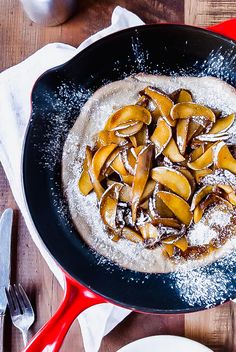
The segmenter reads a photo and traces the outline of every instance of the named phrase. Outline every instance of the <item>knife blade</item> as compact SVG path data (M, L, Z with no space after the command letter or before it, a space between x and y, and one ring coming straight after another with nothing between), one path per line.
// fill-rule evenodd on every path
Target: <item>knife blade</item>
M10 264L11 242L11 238L13 219L13 210L9 208L2 213L0 220L0 316L5 314L7 304L7 300L5 292L5 288L8 288L10 281Z

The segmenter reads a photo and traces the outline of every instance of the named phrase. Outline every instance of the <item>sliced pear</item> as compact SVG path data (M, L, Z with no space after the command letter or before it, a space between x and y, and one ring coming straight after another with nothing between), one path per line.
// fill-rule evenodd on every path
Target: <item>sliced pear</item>
M188 200L191 194L191 187L189 182L187 178L180 172L174 169L166 167L157 167L151 170L151 178L160 183L169 189L183 198L187 200Z
M118 183L114 183L104 192L101 198L99 208L101 217L105 225L106 225L111 229L115 231L119 230L118 229L116 225L116 215L119 196L119 193L123 186L122 184Z
M161 117L157 120L157 122L156 127L150 139L154 144L155 146L155 153L156 157L163 151L169 142L172 136L172 130L171 128L165 120Z
M111 116L108 120L105 127L106 130L111 130L118 126L128 122L129 121L140 121L148 125L151 123L152 119L151 113L145 108L141 106L137 105L128 105L120 109L113 114Z
M135 243L139 243L143 242L143 239L141 235L137 232L128 227L124 227L122 230L122 237L126 238L126 239L131 241Z
M200 183L202 178L208 175L213 173L213 170L206 168L208 169L198 170L194 170L193 172L195 179L197 183Z
M127 142L124 138L116 136L115 131L110 131L102 130L104 131L100 131L97 136L97 141L96 146L98 149L103 146L109 145L110 144L114 144L121 145L127 143Z
M120 149L118 146L117 148L116 148L110 153L105 162L105 163L102 168L100 172L101 173L99 174L103 176L108 174L108 170L109 170L113 162L117 157L119 155Z
M209 194L213 192L214 188L215 187L211 185L207 185L202 187L194 194L191 205L190 210L193 211L196 207L203 199L204 198Z
M234 113L219 119L218 119L210 130L209 133L212 134L218 134L220 132L226 132L233 124L235 119L235 115Z
M162 115L159 108L158 107L151 112L153 120L153 122L157 122L157 121Z
M162 117L165 117L167 121L170 126L175 126L175 122L170 116L170 112L172 108L174 105L173 101L167 96L164 94L156 90L149 87L148 87L144 89L144 91L145 95L149 96L154 102L157 106L160 112Z
M139 225L139 229L141 233L143 238L146 239L154 238L157 239L160 237L160 234L158 230L155 226L150 223L145 223L144 225L140 226Z
M206 169L212 165L213 163L213 153L214 149L217 144L216 142L215 144L211 145L211 147L206 150L201 156L192 162L191 162L187 164L190 169L195 170L199 170Z
M139 204L141 197L143 193L148 179L151 166L152 157L153 151L153 145L149 145L146 147L139 153L137 161L135 173L132 188L132 219L134 224L136 220L137 211L137 208Z
M106 161L109 156L114 150L118 146L115 144L109 144L111 145L104 146L98 149L94 155L92 161L92 168L94 176L98 179L100 175L102 169Z
M145 201L141 203L140 202L140 207L143 209L148 210L149 208L149 200L147 200Z
M122 137L129 137L134 135L138 132L140 131L143 126L143 123L141 122L137 122L133 125L125 128L124 129L120 129L115 132L117 136Z
M205 106L191 102L186 102L182 103L178 103L173 106L171 110L170 115L173 120L180 119L185 119L194 117L198 117L202 119L202 117L203 117L212 122L215 122L215 115L213 111L209 108Z
M172 138L171 137L170 141L164 150L162 151L163 155L170 159L173 162L183 162L185 160L184 156L180 153L176 143L174 139Z
M86 155L87 164L89 176L94 188L94 190L99 200L100 200L101 197L105 190L104 189L101 185L98 179L94 174L92 162L93 161L93 157L91 149L87 146L85 151Z
M184 199L177 195L169 192L164 191L160 191L156 193L158 194L157 195L165 204L174 214L179 220L187 226L189 225L191 221L193 216L189 205Z
M117 131L131 127L135 126L138 122L139 122L141 121L129 120L124 123L122 123L118 125L111 129L111 131L117 132Z
M190 119L182 119L177 122L176 131L176 139L179 150L181 154L184 154L186 149L187 143L188 128Z
M177 101L177 103L192 102L192 96L190 91L182 89L179 93Z
M170 227L180 229L181 227L181 226L178 220L173 218L167 218L155 217L154 219L153 217L151 223L154 225L163 225L165 227Z
M214 162L216 167L228 170L234 174L236 174L236 160L232 155L229 150L227 146L224 142L219 142L215 148L214 153Z

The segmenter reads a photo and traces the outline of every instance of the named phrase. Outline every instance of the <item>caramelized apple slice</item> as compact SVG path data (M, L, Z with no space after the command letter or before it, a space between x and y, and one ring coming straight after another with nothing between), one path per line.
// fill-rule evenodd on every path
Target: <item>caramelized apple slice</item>
M189 182L187 178L180 172L174 169L166 167L157 167L151 170L151 178L158 182L166 187L186 200L188 200L191 194L191 187Z
M214 186L210 185L207 185L202 187L194 194L191 205L190 210L193 211L196 207L203 199L204 198L209 194L213 192Z
M92 183L96 194L99 200L100 200L101 197L105 190L104 189L101 185L97 177L94 175L92 161L93 161L93 157L91 149L87 146L86 149L86 156L88 171L90 178L90 179Z
M170 116L170 112L172 108L174 105L173 101L167 96L160 92L149 87L148 87L144 89L144 91L145 95L149 96L154 102L157 106L160 112L162 117L166 117L165 118L170 126L175 126L175 122Z
M88 165L87 158L85 157L83 165L83 170L81 174L78 182L78 186L81 193L86 196L87 195L93 190L93 185L90 179L89 173L88 170Z
M148 127L144 124L140 131L138 132L137 133L135 136L137 144L137 147L141 145L146 145L148 141Z
M182 237L175 242L174 245L178 248L183 252L185 252L186 251L188 247L188 243L186 237L184 236Z
M193 171L195 179L197 183L200 183L202 178L208 175L213 173L213 170L206 168L208 169L199 170L195 170Z
M132 218L134 224L136 220L137 208L146 185L148 179L151 166L151 163L153 151L153 145L149 145L146 147L139 153L137 161L135 173L132 188Z
M126 148L121 151L121 158L124 166L127 171L130 175L134 175L135 171L134 168L135 170L136 160L137 162L136 158L132 152L132 149L126 149Z
M110 165L113 170L118 173L121 177L126 176L128 176L129 175L125 167L124 166L121 155L119 152L118 154L115 158Z
M187 119L181 119L183 120L179 120L176 127L176 139L179 150L181 154L184 154L186 149L187 142L187 138L189 122L191 120Z
M172 244L167 244L163 243L162 245L164 249L167 253L169 257L173 257L174 253L174 245Z
M209 108L205 106L201 105L191 102L187 102L183 103L178 103L172 107L170 114L173 120L180 119L185 119L194 117L198 117L202 119L202 117L203 117L212 122L215 122L215 115L213 111Z
M97 141L96 146L98 149L103 146L109 145L110 144L114 144L121 145L127 143L127 142L124 138L116 136L115 131L110 131L102 130L104 131L100 131L97 136Z
M147 200L142 203L140 203L140 207L143 209L148 210L149 208L149 200Z
M157 195L157 193L160 189L159 185L157 184L155 187L155 189L153 194L153 198L150 198L149 201L149 208L150 214L153 220L154 220L157 218L174 218L174 214Z
M130 186L132 186L133 185L134 177L133 175L126 175L128 176L124 175L122 177L123 182L129 185Z
M146 201L148 199L149 199L153 192L155 188L156 182L150 179L147 182L142 195L140 199L140 203L142 203Z
M213 164L213 147L214 149L217 143L211 145L211 147L206 150L201 156L192 162L191 162L187 164L189 168L195 170L199 170L206 169Z
M231 186L222 184L218 184L217 187L221 189L225 192L226 196L225 198L233 205L236 205L236 195L235 191Z
M216 145L214 152L214 162L216 167L228 170L233 173L236 174L236 160L232 155L229 150L227 146L224 142L221 142Z
M154 144L155 146L155 155L156 157L162 152L169 142L172 136L172 129L162 117L160 117L157 121L156 127L150 139Z
M128 105L124 107L115 112L108 120L106 124L105 129L111 130L120 125L122 125L128 122L129 121L140 121L148 125L151 123L152 119L151 113L145 108L141 106L137 105Z
M120 129L115 132L117 136L122 137L129 137L134 135L138 132L140 131L143 126L143 123L141 122L137 122L133 125L122 129Z
M196 183L194 177L189 170L183 167L180 167L179 170L187 179L188 180L191 187L191 194L193 194L193 191L194 193L196 187Z
M198 123L194 121L191 119L189 123L188 130L187 139L187 143L195 136L199 134L201 132L202 128L202 126Z
M119 195L119 199L121 202L130 203L131 201L131 187L129 185L121 183L111 180L108 179L107 182L107 186L110 187L111 185L119 183L122 187L120 190Z
M106 161L109 156L114 150L118 146L115 144L109 144L111 145L104 146L98 149L94 155L92 161L92 168L94 176L94 177L98 179L100 175L100 173Z
M172 137L170 140L170 141L164 150L162 151L163 155L170 159L173 162L178 162L176 163L183 162L185 160L184 156L180 153L175 141Z
M218 134L220 132L226 132L233 124L235 119L235 115L234 113L227 116L217 120L209 132L211 134Z
M154 238L157 239L160 237L160 234L158 230L155 226L150 223L145 223L144 225L140 226L139 225L139 229L141 233L143 238L146 239Z
M153 217L151 223L154 225L162 225L166 227L170 227L178 229L182 228L181 227L181 226L178 220L173 218L167 218L155 217L154 219Z
M205 150L204 145L200 145L200 146L193 150L189 156L189 161L192 162L199 158L204 152Z
M78 186L81 193L86 196L87 195L93 190L93 186L91 181L90 178L88 171L83 170L81 174L78 182Z
M179 220L187 226L189 225L192 219L192 213L191 213L189 204L182 198L175 194L168 192L163 191L159 191L158 193L157 191L157 195L165 204L174 214Z
M138 146L136 136L130 136L129 138L133 146L133 147L137 147Z
M179 93L178 100L177 98L177 103L192 102L192 96L190 91L182 89Z
M141 235L137 232L128 227L124 227L122 230L122 237L126 238L126 239L131 241L135 243L139 243L143 242L143 239Z
M100 201L100 207L99 205L100 210L100 214L103 221L105 225L106 225L111 229L115 231L119 231L116 225L116 215L119 196L119 193L123 186L119 183L115 183L108 187L107 189L103 194Z
M218 202L222 202L227 205L230 209L233 209L231 203L228 202L228 201L221 197L215 194L211 193L212 194L207 195L205 199L198 204L194 210L194 223L196 223L200 221L205 211L208 207L217 203Z

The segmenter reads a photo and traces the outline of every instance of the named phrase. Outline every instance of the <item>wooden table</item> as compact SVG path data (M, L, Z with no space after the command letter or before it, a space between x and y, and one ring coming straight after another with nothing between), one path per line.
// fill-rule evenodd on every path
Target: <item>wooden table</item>
M31 22L24 14L17 0L0 0L0 43L1 47L0 62L0 70L5 69L19 62L47 43L56 41L63 42L76 46L90 35L110 24L111 13L116 5L124 6L138 15L147 23L169 22L182 23L205 26L236 16L236 2L232 0L225 1L217 0L129 0L111 1L103 0L80 0L78 13L69 21L61 26L48 28L39 26ZM185 336L203 343L215 351L230 352L236 351L235 322L236 304L228 303L222 306L207 311L182 315L171 315L167 316L155 315L147 315L132 313L107 336L103 339L100 352L112 352L134 340L151 335L166 334ZM36 312L36 321L32 329L32 333L36 332L52 315L61 301L63 293L56 280L31 239L21 215L15 202L3 171L0 166L0 211L11 205L15 210L15 216L13 236L12 282L21 282L29 294ZM79 352L84 350L79 325L75 321L65 341L61 351ZM10 323L9 317L7 317L5 336L5 352L16 352L21 350L22 344L20 334Z

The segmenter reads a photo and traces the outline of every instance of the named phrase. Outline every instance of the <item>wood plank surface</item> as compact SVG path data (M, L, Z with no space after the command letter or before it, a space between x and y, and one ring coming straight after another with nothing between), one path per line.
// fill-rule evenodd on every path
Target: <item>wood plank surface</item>
M74 17L64 24L56 27L43 27L31 22L22 11L19 1L15 0L0 0L0 43L1 47L0 62L0 71L18 63L25 58L47 43L58 41L77 46L90 35L110 24L111 13L116 5L123 6L139 15L147 23L170 22L207 26L232 17L236 17L236 1L179 0L122 0L118 1L110 0L80 0L78 10ZM235 306L232 302L211 310L185 315L170 315L166 316L132 313L107 336L103 339L100 352L114 352L120 347L136 339L157 334L171 334L189 337L205 344L217 352L236 352L235 326ZM32 329L33 335L55 311L61 300L63 292L32 240L28 232L21 215L14 200L2 168L0 166L0 212L10 205L15 211L15 217L13 235L12 262L12 282L21 282L26 289L33 303L36 313L36 322ZM5 352L19 352L22 348L22 342L19 331L12 326L8 316L5 331ZM79 325L75 321L60 351L80 352L84 351Z

